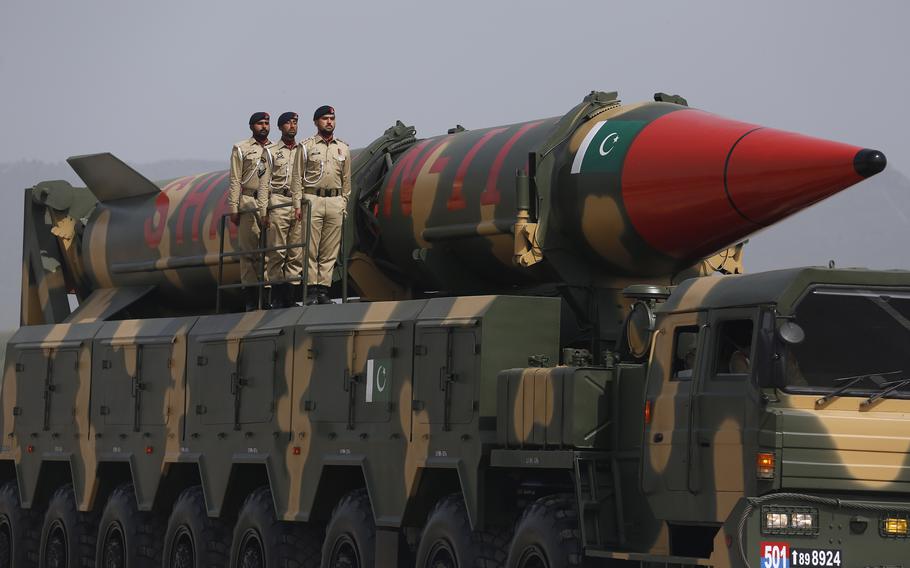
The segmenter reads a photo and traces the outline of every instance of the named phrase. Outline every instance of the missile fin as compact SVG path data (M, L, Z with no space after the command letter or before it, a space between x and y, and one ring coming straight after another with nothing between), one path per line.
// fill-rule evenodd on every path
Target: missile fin
M154 284L145 286L130 286L115 288L100 288L93 291L85 301L81 302L79 306L62 323L83 323L105 321L142 298L154 289Z
M66 160L100 202L105 202L127 198L158 194L161 190L157 185L118 158L109 152L71 157Z

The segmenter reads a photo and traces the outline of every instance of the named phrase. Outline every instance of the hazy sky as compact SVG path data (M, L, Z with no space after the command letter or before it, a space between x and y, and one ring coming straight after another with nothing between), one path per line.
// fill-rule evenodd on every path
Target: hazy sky
M322 103L336 106L339 135L355 147L369 142L397 119L416 126L420 136L439 134L457 123L475 128L563 114L591 90L618 90L624 102L648 99L656 90L682 94L694 106L732 118L880 149L892 165L879 179L860 185L755 237L745 253L748 269L838 260L838 264L910 268L910 185L900 172L910 170L908 71L910 3L904 1L715 1L663 2L449 1L378 2L88 1L29 2L6 0L0 8L0 116L7 132L0 140L0 164L32 159L58 163L73 154L110 151L133 164L178 159L226 160L232 143L248 135L246 120L253 110L298 111L303 118ZM5 225L20 223L22 187L1 187L13 205L0 211ZM0 252L2 264L17 267L21 245L6 240ZM10 314L18 312L18 290L10 290L7 276L2 303ZM10 317L0 308L0 324Z

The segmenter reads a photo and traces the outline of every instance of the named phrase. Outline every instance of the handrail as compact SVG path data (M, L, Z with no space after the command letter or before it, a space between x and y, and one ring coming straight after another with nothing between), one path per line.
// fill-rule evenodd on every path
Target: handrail
M304 199L301 204L306 210L306 222L303 228L303 241L277 246L266 246L268 225L260 232L259 247L253 250L225 252L226 219L233 213L222 213L219 223L220 231L218 266L218 280L216 296L216 313L222 313L222 290L241 288L255 285L258 289L257 309L263 309L264 289L267 285L303 282L303 293L302 300L305 306L307 299L307 282L309 274L310 232L312 217L312 203ZM265 274L266 267L265 258L266 253L281 250L287 250L303 247L303 271L301 276L286 279L266 281ZM249 256L258 254L260 258L257 282L253 284L234 283L224 284L224 262L226 258ZM345 212L342 219L340 248L342 265L342 302L347 303L347 252L344 247L344 232L347 216ZM268 206L266 211L293 206L293 202ZM239 215L258 214L258 209L247 209L238 211Z

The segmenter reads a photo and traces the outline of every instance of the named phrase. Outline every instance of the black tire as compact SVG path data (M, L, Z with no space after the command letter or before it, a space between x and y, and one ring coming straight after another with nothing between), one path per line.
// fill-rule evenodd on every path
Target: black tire
M421 568L495 568L502 567L506 559L511 531L492 529L481 531L471 529L464 500L460 492L448 496L439 501L429 515L418 546L416 567Z
M527 507L517 525L508 556L507 568L562 568L582 566L583 556L580 530L578 524L578 511L574 496L570 494L558 494L541 498Z
M260 487L247 497L241 508L233 534L231 553L231 566L237 568L317 568L320 563L322 539L322 531L306 523L294 523L277 520L272 497L269 487Z
M228 565L230 542L230 532L222 519L211 518L207 515L202 487L194 486L183 491L176 501L169 517L165 534L162 566L169 568L204 568Z
M333 511L330 522L327 527L325 540L323 545L321 568L372 568L374 564L375 550L375 523L369 498L366 489L359 489L352 492L343 497Z
M41 517L35 510L25 510L21 508L17 481L9 481L0 486L0 568L14 568L35 566L37 561L38 541L40 537Z
M160 568L165 522L161 515L138 510L133 484L125 484L116 488L109 497L99 523L95 565L104 568Z
M77 509L72 485L66 485L57 489L49 501L42 525L39 549L39 567L44 568L77 568L94 565L94 554L97 526L97 513L81 513Z

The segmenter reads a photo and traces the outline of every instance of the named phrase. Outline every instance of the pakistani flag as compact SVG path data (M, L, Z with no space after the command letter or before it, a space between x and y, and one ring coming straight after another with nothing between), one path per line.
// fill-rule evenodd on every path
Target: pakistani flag
M365 392L365 403L380 402L387 402L390 400L391 380L391 361L388 359L367 359L366 372L367 378Z
M571 174L594 172L619 172L631 142L647 122L644 121L607 120L602 122L595 124L585 137L574 159L571 170Z

